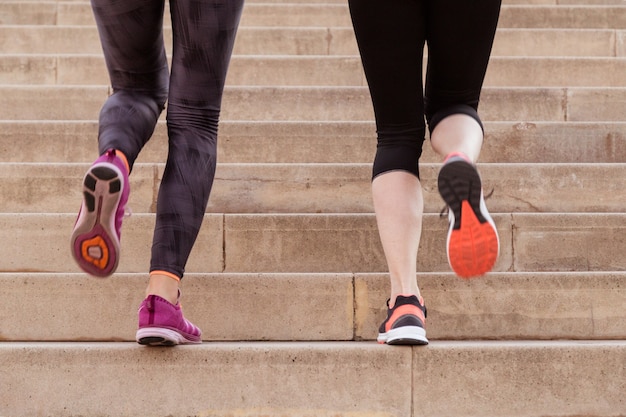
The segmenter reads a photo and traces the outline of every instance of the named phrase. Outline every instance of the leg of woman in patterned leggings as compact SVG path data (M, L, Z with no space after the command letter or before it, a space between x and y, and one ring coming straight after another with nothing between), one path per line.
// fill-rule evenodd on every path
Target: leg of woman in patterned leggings
M424 328L426 311L416 280L416 259L421 233L423 210L423 197L419 176L419 164L427 121L433 148L445 159L439 177L439 190L450 209L450 228L448 236L448 258L453 270L462 277L481 275L492 268L498 253L498 239L494 224L484 205L480 181L475 165L483 140L482 124L477 113L478 103L499 16L500 0L349 0L351 16L374 108L378 138L377 152L374 160L372 190L378 228L390 274L391 292L388 302L388 317L380 328L378 342L392 344L427 344ZM422 81L424 49L428 44L428 62L425 86Z
M114 94L107 99L100 113L98 141L100 156L86 174L83 184L84 199L72 237L72 253L81 268L92 275L104 277L114 273L119 261L121 223L129 191L128 176L138 155L153 133L158 119L167 101L168 158L159 191L148 287L139 314L138 343L152 345L166 345L201 342L201 331L183 317L178 302L178 285L201 225L215 174L218 123L225 80L244 0L170 0L173 40L171 76L169 72L163 37L164 0L92 0L92 5Z

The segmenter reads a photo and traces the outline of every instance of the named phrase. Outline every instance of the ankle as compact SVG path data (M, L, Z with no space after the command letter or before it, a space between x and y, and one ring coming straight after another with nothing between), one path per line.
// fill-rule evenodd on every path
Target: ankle
M180 278L164 271L154 271L150 273L149 282L146 291L146 296L153 295L158 295L174 305L178 303L179 293L179 286Z
M392 309L395 305L397 297L401 296L406 297L416 296L418 300L422 300L421 294L420 294L419 290L415 291L414 291L402 293L392 294L389 299L388 305L389 309Z

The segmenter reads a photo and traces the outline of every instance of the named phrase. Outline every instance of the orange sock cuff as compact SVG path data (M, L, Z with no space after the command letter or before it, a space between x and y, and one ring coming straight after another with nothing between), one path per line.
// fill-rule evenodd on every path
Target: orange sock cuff
M162 275L170 278L178 282L182 281L181 280L181 278L176 275L166 271L160 270L150 271L150 276L157 275Z
M116 149L115 152L116 156L118 156L124 163L126 167L128 173L130 173L130 168L128 160L125 154L122 152Z
M472 162L468 156L463 153L459 152L454 152L449 154L448 154L445 158L443 162L447 162L450 158L455 157L459 157L463 159L469 163L472 164Z

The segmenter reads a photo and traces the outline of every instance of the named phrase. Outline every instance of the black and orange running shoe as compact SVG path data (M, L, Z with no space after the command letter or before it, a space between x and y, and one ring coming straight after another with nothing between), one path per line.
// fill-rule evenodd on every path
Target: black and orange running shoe
M441 196L449 208L448 212L450 225L447 238L447 255L450 266L457 275L463 278L469 278L483 275L492 269L497 259L499 252L499 240L495 224L488 211L485 204L480 176L475 166L463 154L451 154L445 160L438 177L438 188Z
M404 296L400 295L396 299L394 307L388 310L388 314L387 318L380 326L377 340L379 344L400 345L424 345L428 344L428 339L426 338L425 323L427 312L422 298L418 299L416 295ZM389 306L389 299L386 304Z

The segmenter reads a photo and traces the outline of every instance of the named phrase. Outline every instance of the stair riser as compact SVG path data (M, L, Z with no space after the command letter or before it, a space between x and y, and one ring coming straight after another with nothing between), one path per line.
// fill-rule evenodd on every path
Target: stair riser
M574 29L498 29L493 47L492 56L586 56L603 57L626 56L626 46L624 42L626 31L616 31L612 29L579 30ZM309 28L303 29L277 28L252 28L240 27L234 50L234 54L292 54L305 55L309 54L324 55L330 54L357 55L358 51L352 27L334 28ZM101 45L95 26L0 26L0 49L5 53L32 53L44 54L52 51L56 54L102 54ZM171 53L171 29L164 28L164 39L167 53Z
M374 117L368 87L230 87L225 90L221 115L222 120L274 121L371 121ZM480 113L484 121L623 121L623 116L626 112L626 88L486 88L482 91ZM107 87L22 87L2 86L0 90L0 108L6 109L5 120L92 120L97 118L101 107L108 94Z
M319 164L297 165L219 164L207 212L224 213L372 213L371 188L371 164ZM543 164L484 164L479 167L482 176L485 193L490 194L489 209L495 213L526 212L624 212L623 191L626 187L626 164L561 164L550 166ZM82 178L90 165L86 164L33 165L3 164L0 168L0 179L2 183L2 197L0 201L0 212L12 213L70 213L76 210L82 200ZM136 214L154 212L164 166L160 164L135 164L131 178L131 196L129 205ZM422 164L420 172L424 193L426 213L439 213L445 206L437 190L437 180L440 164ZM65 197L59 198L61 192Z
M624 339L626 334L623 324L625 316L626 292L622 285L626 277L626 273L597 273L591 272L569 273L548 273L527 272L523 273L491 273L483 277L464 281L453 274L419 273L417 279L428 310L427 325L427 335L431 340L452 339L470 340L477 339L519 339L526 340L549 339ZM379 326L386 316L383 300L389 298L389 280L387 274L355 274L355 337L374 341Z
M413 399L416 405L415 415L442 416L462 415L467 416L492 415L523 416L565 415L576 416L609 416L626 411L623 395L626 385L626 355L623 342L590 348L584 343L580 344L566 342L542 346L506 345L499 349L491 349L480 344L470 345L446 345L440 350L427 350L426 354L417 349L412 350L414 363L419 364L414 374L418 388L413 393ZM453 381L454 386L446 385Z
M275 122L239 122L225 121L220 124L218 147L218 159L220 163L364 163L371 164L375 150L375 127L373 122L297 122L291 123ZM626 163L626 123L581 123L565 122L543 123L485 122L486 139L480 155L480 163L555 163ZM0 147L3 151L3 162L47 162L56 163L77 162L92 163L96 156L97 121L64 122L46 121L0 121ZM166 160L167 145L165 122L160 122L157 126L154 136L142 151L137 162L142 163L162 162ZM440 162L440 157L435 154L427 142L424 146L421 161L425 163Z
M528 87L532 86L555 87L612 87L620 87L626 85L626 59L604 58L593 59L583 58L505 58L495 57L491 60L485 83L487 87L504 87L509 86ZM248 57L239 55L232 58L226 85L359 86L366 85L359 57ZM23 85L108 85L109 81L103 57L99 56L78 56L10 55L3 58L3 66L0 73L0 84Z
M618 0L603 2L606 6L602 7L585 2L575 7L568 7L564 1L553 2L556 6L547 1L542 5L530 5L534 2L516 2L521 4L513 6L502 5L498 27L503 28L583 28L595 29L599 28L612 29L622 29L626 27L626 11L623 3ZM613 6L607 6L612 2Z
M374 344L363 345L333 344L312 345L272 344L245 345L239 344L207 344L203 346L178 349L153 349L139 347L135 344L81 344L48 346L12 344L0 347L0 361L12 365L3 372L0 381L5 388L0 395L1 410L15 417L36 415L40 413L58 416L89 415L134 416L142 415L229 416L311 416L331 417L343 412L363 414L384 411L388 415L407 417L411 402L410 375L411 349L380 349ZM382 378L381 366L372 366L373 362L396 368L394 375ZM364 384L376 392L361 398L362 390L347 389ZM169 374L164 384L163 363L175 370ZM87 370L85 363L98 364ZM405 383L398 387L398 378L404 379ZM85 387L99 387L87 392ZM335 393L329 399L328 392Z
M389 296L389 277L385 274L189 274L184 277L182 288L186 316L202 329L204 341L267 341L376 340L379 325L386 317L385 301ZM624 328L626 291L621 284L626 278L625 273L588 273L496 273L470 281L462 280L452 274L420 273L417 278L428 308L427 335L431 341L447 339L625 339L626 333ZM90 278L82 274L0 274L0 282L4 288L5 302L0 305L0 316L14 317L3 326L2 337L4 341L134 341L137 322L137 309L142 300L148 274L119 274L107 279ZM263 306L281 305L280 321L273 309ZM53 314L54 320L43 320Z
M186 269L190 272L373 272L387 270L373 214L307 215L230 215L208 214ZM626 247L625 214L534 214L492 215L498 227L501 249L494 271L626 271L626 261L623 256ZM78 272L70 257L69 238L76 214L1 214L0 222L6 254L0 261L0 272ZM148 268L154 215L136 214L125 220L122 239L122 256L118 272L143 272ZM418 271L449 271L445 247L448 228L447 220L436 214L426 214L424 220L418 264Z
M615 2L616 6L612 7L606 6L601 8L590 6L576 8L550 5L536 6L521 4L516 6L502 5L498 27L503 28L590 28L621 29L626 27L626 14L620 2ZM295 27L336 26L350 27L351 22L346 4L258 4L248 1L245 6L241 21L241 26L291 26ZM95 25L90 5L84 2L8 2L0 5L0 23L18 25ZM167 26L170 21L169 10L166 6L164 20Z
M7 344L0 347L0 360L6 365L0 379L4 389L0 395L3 411L14 417L48 414L58 416L106 414L120 416L145 415L148 409L154 415L193 415L249 417L263 415L298 417L363 416L485 416L494 413L510 416L575 415L613 416L624 411L626 346L625 342L585 343L501 343L497 344L440 342L427 347L405 348L380 347L373 343L271 344L248 345L221 343L178 349L149 349L130 344L65 344L43 345ZM162 383L164 362L177 372L168 376L168 383ZM98 387L97 392L84 387Z

